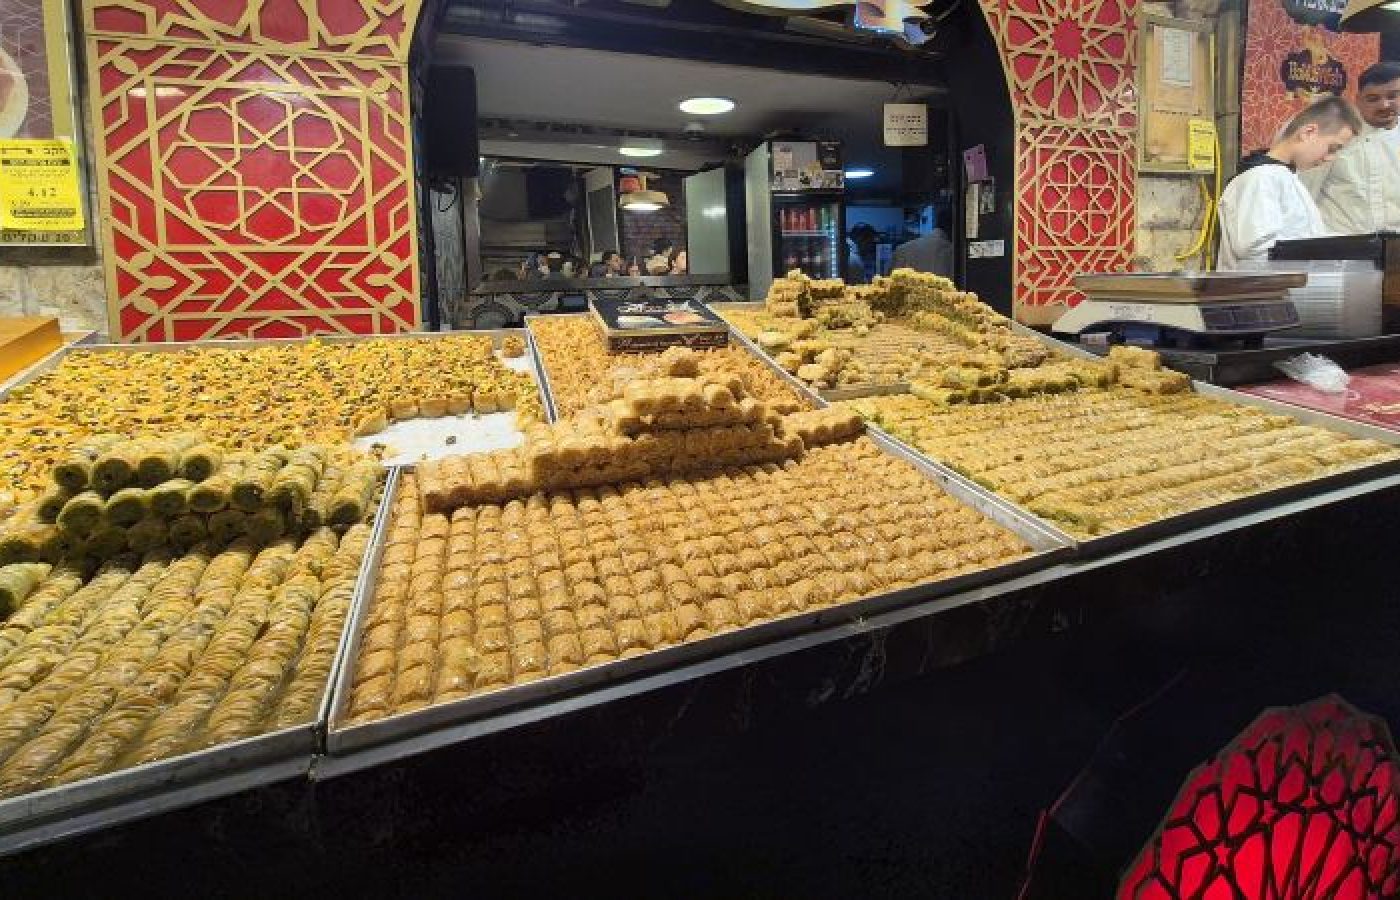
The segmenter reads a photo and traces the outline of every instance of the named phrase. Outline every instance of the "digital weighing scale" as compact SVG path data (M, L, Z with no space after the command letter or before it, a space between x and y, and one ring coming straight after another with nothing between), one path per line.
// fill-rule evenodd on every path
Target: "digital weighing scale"
M1076 287L1086 294L1086 299L1060 317L1051 328L1058 334L1075 336L1083 343L1128 343L1154 347L1188 349L1260 348L1267 334L1299 325L1298 311L1286 295L1289 289L1306 285L1306 273L1221 273L1122 273L1078 275L1074 279Z

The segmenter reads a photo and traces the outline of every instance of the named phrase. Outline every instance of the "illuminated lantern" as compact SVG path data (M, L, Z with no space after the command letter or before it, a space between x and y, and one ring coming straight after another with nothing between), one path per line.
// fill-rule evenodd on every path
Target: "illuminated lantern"
M1400 768L1394 743L1383 720L1363 714L1334 694L1299 707L1266 710L1223 751L1190 774L1159 828L1130 867L1119 888L1119 900L1304 900L1359 900L1400 896Z

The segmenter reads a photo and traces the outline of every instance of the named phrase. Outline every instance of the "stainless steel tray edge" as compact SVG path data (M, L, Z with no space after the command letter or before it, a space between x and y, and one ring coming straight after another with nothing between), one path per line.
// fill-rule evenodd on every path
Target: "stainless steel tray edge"
M791 387L817 408L826 408L830 405L819 393L804 382L785 370L718 310L711 306L711 311L725 323L729 330L731 342L736 343L746 349Z
M1010 563L857 600L836 606L745 627L696 642L677 645L629 659L619 660L524 684L359 725L339 727L333 716L327 742L327 752L336 757L438 729L515 711L525 706L585 692L641 675L654 674L689 663L701 662L775 641L798 636L817 629L839 625L976 588L996 585L1015 577L1051 567L1067 550L1033 552Z
M1054 525L1031 514L1005 498L971 481L939 461L926 456L876 426L866 423L867 434L881 448L913 465L939 484L950 495L1015 533L1036 549L1065 549L1077 547L1078 540Z
M403 467L392 467L387 478L380 507L380 514L371 533L370 542L363 559L344 633L338 652L338 661L329 685L326 714L323 718L325 746L328 750L332 736L331 721L345 714L353 682L355 663L358 656L364 620L372 600L385 544L386 535L402 480Z
M76 345L69 344L59 348L48 355L32 364L26 369L14 376L0 388L0 401L6 399L13 391L30 383L59 367L63 361ZM97 345L89 343L82 346L86 349Z
M159 786L154 793L137 795L110 805L72 812L59 817L24 824L18 829L0 834L0 857L120 824L139 820L213 799L308 775L313 761L310 753L263 764L253 769L242 769L180 786Z
M125 820L117 816L114 809L138 797L149 797L173 789L195 789L198 785L263 766L294 761L308 765L317 747L316 723L312 721L267 734L254 736L68 784L16 796L0 802L0 854L8 851L11 836L42 824L78 815L97 816L103 809L113 809L112 818L95 820L92 828Z
M375 518L357 577L351 601L317 716L318 751L323 747L330 717L335 710L339 688L345 678L344 671L352 667L354 655L358 653L359 622L367 602L365 585L374 580L382 550L384 536L397 494L401 471L400 467L392 466L387 468L385 480Z

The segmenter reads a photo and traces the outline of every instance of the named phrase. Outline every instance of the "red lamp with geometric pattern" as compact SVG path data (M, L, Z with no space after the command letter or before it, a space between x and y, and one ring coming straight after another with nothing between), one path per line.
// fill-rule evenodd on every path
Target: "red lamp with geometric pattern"
M1364 900L1400 897L1400 761L1384 721L1362 713L1334 694L1299 707L1266 710L1220 753L1190 774L1161 825L1128 870L1119 887L1119 900Z

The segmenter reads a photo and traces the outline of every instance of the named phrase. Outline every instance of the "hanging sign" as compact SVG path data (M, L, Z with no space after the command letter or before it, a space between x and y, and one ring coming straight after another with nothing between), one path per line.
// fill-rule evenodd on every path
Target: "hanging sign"
M82 207L81 189L72 143L64 139L0 139L0 230L9 241L24 242L26 235L33 235L34 242L54 243L54 232L82 233L85 228Z
M885 103L884 108L884 145L892 147L922 147L928 145L928 112L926 104Z

